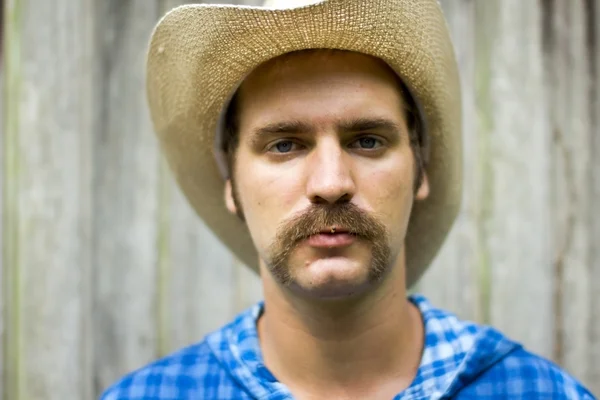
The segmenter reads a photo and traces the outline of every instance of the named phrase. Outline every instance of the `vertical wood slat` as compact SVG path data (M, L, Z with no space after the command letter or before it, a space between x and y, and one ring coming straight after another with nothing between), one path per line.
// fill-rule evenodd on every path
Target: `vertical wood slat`
M91 106L90 72L93 48L89 42L92 16L89 1L53 0L34 4L17 0L8 2L8 30L10 37L6 57L8 89L6 93L7 109L6 119L4 233L4 264L7 268L7 345L5 387L5 399L89 397L91 390L87 329L89 305L83 298L82 289L88 286L90 262L89 167Z
M5 381L4 348L6 337L6 328L5 323L7 314L5 310L5 295L4 264L4 258L0 251L0 386ZM4 91L5 87L4 76L4 49L3 32L5 27L4 20L4 1L0 0L0 128L1 132L6 132L4 113ZM0 224L4 224L4 177L5 149L4 136L0 140ZM0 229L0 250L3 246L4 242L3 229ZM4 390L0 389L0 400L4 400Z
M474 67L475 59L475 3L469 0L445 0L441 2L453 38L461 75L463 100L463 113L464 181L462 209L446 242L436 259L417 286L415 290L426 295L435 305L441 305L464 318L482 320L486 314L484 302L480 301L480 288L478 276L478 211L480 200L478 184L480 172L477 147L478 143L476 121Z
M235 276L235 267L233 257L221 242L199 220L169 176L168 180L170 200L168 209L169 215L167 230L169 237L163 246L167 246L168 255L164 261L163 285L168 292L160 299L165 313L163 323L164 344L161 350L163 354L201 339L202 335L224 324L234 311L234 298L233 283Z
M5 317L7 314L5 311L5 297L4 260L0 250L0 385L2 385L5 379L4 364L4 347L6 338L5 333L6 329L5 324ZM4 116L4 91L5 87L4 78L4 49L3 32L5 27L4 20L4 1L0 0L0 128L1 132L6 132ZM0 224L4 223L4 177L5 149L4 136L0 140ZM0 249L2 248L4 243L3 238L3 229L0 228ZM4 392L0 387L0 400L4 399Z
M97 25L94 16L94 2L88 0L81 2L84 12L83 16L85 23L81 38L86 50L80 60L79 68L82 75L82 81L80 89L82 93L84 109L80 111L83 122L80 126L81 143L79 148L80 156L80 179L78 183L81 187L79 200L81 209L79 221L82 226L79 230L73 230L74 236L84 243L77 244L86 250L85 256L75 268L79 267L83 269L84 275L80 283L79 291L82 311L81 329L82 343L79 360L79 368L82 376L80 394L84 398L92 397L94 392L93 325L93 292L94 288L92 259L93 255L93 230L92 207L93 142L93 126L96 121L96 115L95 108L98 104L96 94L97 80L96 56L97 50L95 35ZM66 391L70 390L67 386Z
M588 380L590 365L596 361L590 358L592 313L591 309L594 299L589 278L592 241L590 229L591 196L590 183L591 141L593 132L591 107L593 93L589 90L591 82L590 59L593 55L588 45L586 16L588 12L584 0L566 2L546 3L544 31L548 79L547 86L552 128L548 131L553 140L553 170L554 188L552 197L554 228L553 258L555 279L555 319L554 329L555 345L553 359L587 384L593 384Z
M596 0L586 1L586 8L588 27L588 45L590 49L592 100L591 104L592 126L592 141L591 145L592 161L590 172L592 189L590 203L591 210L590 215L591 224L590 235L591 254L588 268L589 274L586 278L590 282L591 306L589 334L591 345L589 351L589 369L586 380L593 394L600 395L600 344L600 302L598 296L600 289L600 214L597 210L597 206L600 202L600 137L599 133L600 127L600 1Z
M99 23L97 34L101 44L96 61L101 66L98 89L101 99L94 141L94 251L93 264L95 288L94 295L95 392L100 392L120 376L158 357L158 251L159 199L158 195L159 173L159 156L156 142L151 134L152 130L144 94L144 66L148 37L159 16L159 6L157 0L105 0L97 3L96 18Z
M20 368L18 357L19 337L18 304L17 248L16 244L17 228L16 212L17 204L17 180L10 177L16 175L16 141L18 137L18 128L17 111L20 104L5 99L15 98L19 90L19 85L21 29L22 22L19 4L14 1L8 1L6 5L6 24L4 30L12 40L6 42L3 63L3 72L6 83L6 87L3 93L3 101L5 105L3 145L3 179L2 183L3 213L3 240L2 244L3 274L4 326L3 339L4 350L3 359L4 374L2 384L2 394L4 399L12 398L17 399L19 386Z
M548 114L543 101L545 95L541 43L541 15L538 2L525 2L518 0L476 0L478 49L485 47L486 54L478 54L478 96L484 107L480 108L481 134L487 137L485 155L490 166L485 179L484 196L488 213L485 217L483 242L489 257L491 283L491 297L490 322L511 336L525 343L531 350L548 357L552 355L552 336L547 329L553 326L553 280L550 241L549 205L550 183L548 173L550 166L550 145Z

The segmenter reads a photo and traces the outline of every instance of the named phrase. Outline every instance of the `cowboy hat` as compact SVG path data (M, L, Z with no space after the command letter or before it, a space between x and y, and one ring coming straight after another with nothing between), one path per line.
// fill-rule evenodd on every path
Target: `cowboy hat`
M258 272L258 256L245 223L226 209L223 197L224 179L227 173L220 144L223 116L230 100L244 78L257 67L270 59L295 51L320 48L353 51L376 57L384 61L397 73L418 106L421 122L425 125L429 143L429 162L426 170L431 192L427 200L414 203L406 239L407 286L412 286L422 275L441 247L456 217L460 206L462 181L461 104L458 70L448 29L440 6L436 0L340 0L268 1L265 7L197 4L180 6L170 11L158 22L152 34L148 50L146 77L148 103L153 125L166 160L179 186L193 208L211 230L239 259L253 270Z

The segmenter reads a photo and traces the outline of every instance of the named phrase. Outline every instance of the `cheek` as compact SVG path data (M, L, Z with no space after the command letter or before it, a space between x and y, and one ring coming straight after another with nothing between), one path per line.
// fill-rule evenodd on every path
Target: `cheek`
M406 161L405 156L391 163L384 168L377 168L372 170L370 174L364 176L362 188L365 195L365 199L381 220L388 227L390 234L404 236L412 208L414 196L413 181L414 181L412 164Z
M289 217L290 212L295 208L301 198L303 192L300 182L299 174L293 171L286 171L258 162L249 162L242 164L243 160L241 158L239 166L243 165L236 175L238 195L250 233L254 238L257 246L267 245L275 234L277 228L282 221Z
M404 179L399 177L397 173L390 173L380 172L371 177L373 183L369 183L372 187L371 191L376 194L376 207L380 209L382 213L389 217L394 219L407 211L406 207L412 203L413 193L412 179ZM375 186L374 182L381 182Z
M240 183L238 191L245 208L254 209L258 211L264 208L270 211L274 211L281 208L288 208L297 202L298 195L302 192L298 181L297 174L283 174L271 167L263 168L248 168L244 176L240 176Z

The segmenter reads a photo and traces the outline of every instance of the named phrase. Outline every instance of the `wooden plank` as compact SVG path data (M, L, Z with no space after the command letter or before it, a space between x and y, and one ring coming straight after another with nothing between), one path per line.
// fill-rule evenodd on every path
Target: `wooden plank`
M554 186L551 199L553 222L553 257L555 280L555 314L553 359L581 380L587 381L589 369L593 360L589 358L591 313L593 298L589 277L592 240L590 233L591 191L590 179L591 141L593 129L591 118L592 93L589 89L591 81L589 59L591 55L587 40L586 3L582 0L566 2L545 3L543 31L546 53L546 63L548 95L550 110L551 132L553 136L553 171Z
M7 100L15 97L19 90L20 64L21 14L19 4L10 1L5 5L6 11L6 24L3 31L8 33L11 37L11 42L6 41L3 54L3 76L6 83L6 89L2 94L6 112L3 126L5 134L3 142L3 152L2 197L3 205L2 232L3 240L2 244L3 278L3 319L5 328L3 332L3 342L4 347L3 364L2 395L3 399L13 398L18 400L18 390L19 386L18 373L20 366L18 362L19 336L19 300L17 289L19 283L17 265L18 260L16 239L17 231L17 185L16 174L17 152L13 150L17 147L18 131L18 102Z
M204 334L219 327L229 319L234 311L234 288L235 268L233 256L199 219L169 176L165 181L168 185L167 189L168 202L162 205L168 214L168 223L163 228L167 235L162 242L164 251L161 263L162 279L164 290L161 294L162 324L161 330L163 337L161 352L166 353L201 339Z
M454 227L439 255L414 290L425 294L436 306L442 306L463 318L479 320L483 320L486 313L484 309L486 302L481 300L480 287L481 280L478 276L480 264L478 254L478 218L480 203L480 182L482 178L478 150L479 141L477 133L475 99L475 4L468 0L443 0L441 3L449 25L454 43L462 81L464 136L464 180L462 208Z
M2 257L3 269L2 273L3 281L3 341L3 355L2 360L3 372L1 393L3 399L13 398L18 400L18 372L20 367L18 361L19 336L18 301L17 288L18 284L17 263L17 248L16 244L17 224L16 214L17 206L17 180L9 177L16 175L17 154L14 150L18 136L18 102L7 100L15 97L19 90L20 53L19 55L21 22L19 5L13 2L6 2L5 8L6 21L3 31L8 33L12 40L5 42L3 50L3 77L6 85L2 95L5 112L3 126L5 134L2 142L3 146L2 197Z
M545 96L541 42L541 15L539 2L525 2L518 0L476 0L477 26L476 34L478 66L476 71L478 83L478 102L481 133L486 137L482 154L489 166L483 184L484 208L482 238L493 284L490 295L490 322L510 336L522 342L530 349L544 356L551 357L553 344L551 329L553 325L553 281L549 199L551 182L549 178L551 141L547 111L543 100Z
M234 311L237 313L252 306L263 297L263 292L262 283L258 276L249 268L236 259L235 291Z
M592 192L590 203L591 210L590 215L591 231L590 235L591 255L589 265L589 274L588 279L591 285L590 290L591 298L590 330L589 369L586 380L592 393L600 396L600 347L600 302L597 297L600 292L600 246L598 240L600 236L600 214L596 208L600 201L600 134L600 90L600 1L588 1L586 9L588 16L588 44L591 54L590 58L591 64L591 80L592 100L591 104L592 126L592 164L590 169Z
M4 396L11 399L90 398L91 386L86 318L91 312L83 297L89 281L90 252L89 237L90 216L89 197L90 128L92 103L89 72L92 68L90 55L93 50L90 41L90 1L51 0L34 4L17 0L8 1L8 30L10 39L6 56L7 96L6 154L5 187L6 193L4 234L5 244L4 265L8 267L8 303L6 384Z
M0 383L0 387L4 387L5 378L4 367L4 345L6 340L5 331L5 319L7 314L5 311L5 291L4 266L4 258L0 249ZM6 132L4 116L4 72L4 58L3 31L5 27L4 20L4 1L0 0L0 128L2 132ZM0 189L0 210L4 211L4 176L5 150L4 139L0 143ZM3 229L0 229L0 248L4 248L3 233ZM0 389L0 400L4 399L3 389ZM0 224L3 224L3 218L0 218ZM4 214L0 212L0 216Z
M4 386L5 379L4 370L4 346L6 338L5 335L5 305L4 298L5 292L4 287L5 283L4 278L3 257L0 255L0 385ZM4 101L3 97L4 91L4 75L3 71L4 67L3 49L4 11L4 2L0 0L0 94L0 122L0 128L4 133L6 129L3 116L4 112ZM0 141L0 187L3 188L4 180L3 181L5 159L4 154L5 150L4 141ZM0 248L4 248L3 235L3 229L0 229ZM4 190L2 190L2 195L0 195L0 210L3 210L4 203L3 196ZM0 400L4 400L3 390L0 390Z
M158 320L157 316L158 270L158 254L157 250L159 213L159 156L156 141L153 136L145 98L144 85L144 67L148 38L159 15L158 0L106 0L96 3L95 17L100 48L95 62L102 67L98 74L96 90L101 98L94 140L94 241L95 250L93 260L95 290L94 295L95 393L99 393L120 376L153 360L158 354Z

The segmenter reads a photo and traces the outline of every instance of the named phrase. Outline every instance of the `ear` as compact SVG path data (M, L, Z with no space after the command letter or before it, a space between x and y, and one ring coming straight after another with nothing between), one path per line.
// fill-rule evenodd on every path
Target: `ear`
M229 178L225 183L224 192L224 198L227 209L233 214L237 214L237 209L233 196L233 190L232 186L231 181Z
M424 200L429 196L430 188L427 175L424 171L423 173L422 180L420 185L415 195L415 200L419 201Z

